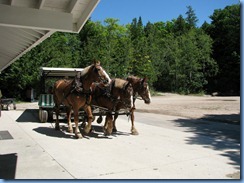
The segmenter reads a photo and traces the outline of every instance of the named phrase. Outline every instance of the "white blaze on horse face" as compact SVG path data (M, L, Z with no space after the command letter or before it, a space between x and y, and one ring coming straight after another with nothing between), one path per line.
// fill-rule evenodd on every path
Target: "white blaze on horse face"
M147 86L148 93L150 101L151 101L151 96L149 88L149 86Z
M111 80L109 76L103 68L101 67L107 80L108 80L108 84L109 82L110 84Z

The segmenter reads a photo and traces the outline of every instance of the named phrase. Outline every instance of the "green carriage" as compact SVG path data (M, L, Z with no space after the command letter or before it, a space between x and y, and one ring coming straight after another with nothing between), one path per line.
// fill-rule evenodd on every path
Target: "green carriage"
M41 94L40 94L38 103L39 109L39 120L42 122L53 121L53 114L55 105L52 92L52 87L55 81L66 78L68 79L72 79L75 77L76 73L81 71L84 69L80 68L62 68L46 67L42 67L40 68L41 80ZM61 108L61 109L65 110L62 108Z

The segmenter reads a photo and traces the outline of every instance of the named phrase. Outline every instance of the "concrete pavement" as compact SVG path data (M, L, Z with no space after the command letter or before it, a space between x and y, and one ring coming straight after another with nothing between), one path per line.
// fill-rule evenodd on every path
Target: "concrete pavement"
M118 133L111 136L104 136L102 132L102 127L95 122L94 125L95 132L81 139L74 139L73 135L66 132L67 126L65 123L61 123L61 127L62 131L55 131L53 123L39 123L37 110L26 109L25 111L2 111L2 116L0 119L0 131L5 133L0 141L0 160L4 163L0 163L0 170L6 174L0 173L1 178L14 179L232 179L237 173L237 178L240 171L240 141L232 136L228 136L216 134L208 135L194 131L201 124L197 123L190 126L179 126L176 120L188 120L184 118L154 114L154 120L163 125L155 125L146 123L152 120L152 115L148 113L136 113L136 127L139 132L139 136L134 136L130 134L130 130L131 124L125 116L120 116L117 122ZM231 128L238 133L235 125L231 125L226 128ZM7 131L10 136L6 135Z

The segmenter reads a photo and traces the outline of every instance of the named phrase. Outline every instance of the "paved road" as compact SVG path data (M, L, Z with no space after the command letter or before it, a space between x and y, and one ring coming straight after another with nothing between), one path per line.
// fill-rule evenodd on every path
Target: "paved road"
M74 139L72 134L66 132L67 125L61 122L61 127L62 131L55 131L52 123L38 123L38 117L37 110L33 109L27 109L24 111L3 111L0 120L0 131L6 133L1 135L0 146L0 175L2 178L19 179L225 179L238 178L240 174L240 126L236 125L217 123L206 121L194 120L186 118L146 113L136 113L136 127L140 134L137 136L130 135L130 129L131 125L126 116L120 116L117 122L118 133L108 137L103 135L101 126L94 123L95 132L81 139ZM9 134L12 139L7 138Z

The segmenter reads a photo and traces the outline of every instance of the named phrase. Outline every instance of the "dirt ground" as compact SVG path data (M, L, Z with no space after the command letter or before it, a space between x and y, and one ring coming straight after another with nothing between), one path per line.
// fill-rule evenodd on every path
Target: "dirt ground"
M224 122L229 122L237 124L241 123L240 122L240 97L223 97L201 96L189 96L167 93L163 93L159 96L153 96L151 104L147 105L143 101L138 99L136 102L136 112L145 112L184 117L198 119L205 119ZM30 103L17 103L17 110L34 109L38 109L38 102L34 102Z
M241 123L240 122L240 97L223 97L201 96L185 96L176 94L164 93L160 96L156 96L152 97L152 102L148 105L144 104L143 101L139 100L136 101L136 111L141 112L146 112L184 117L190 118L201 119L216 120L224 122L229 122L237 124Z

